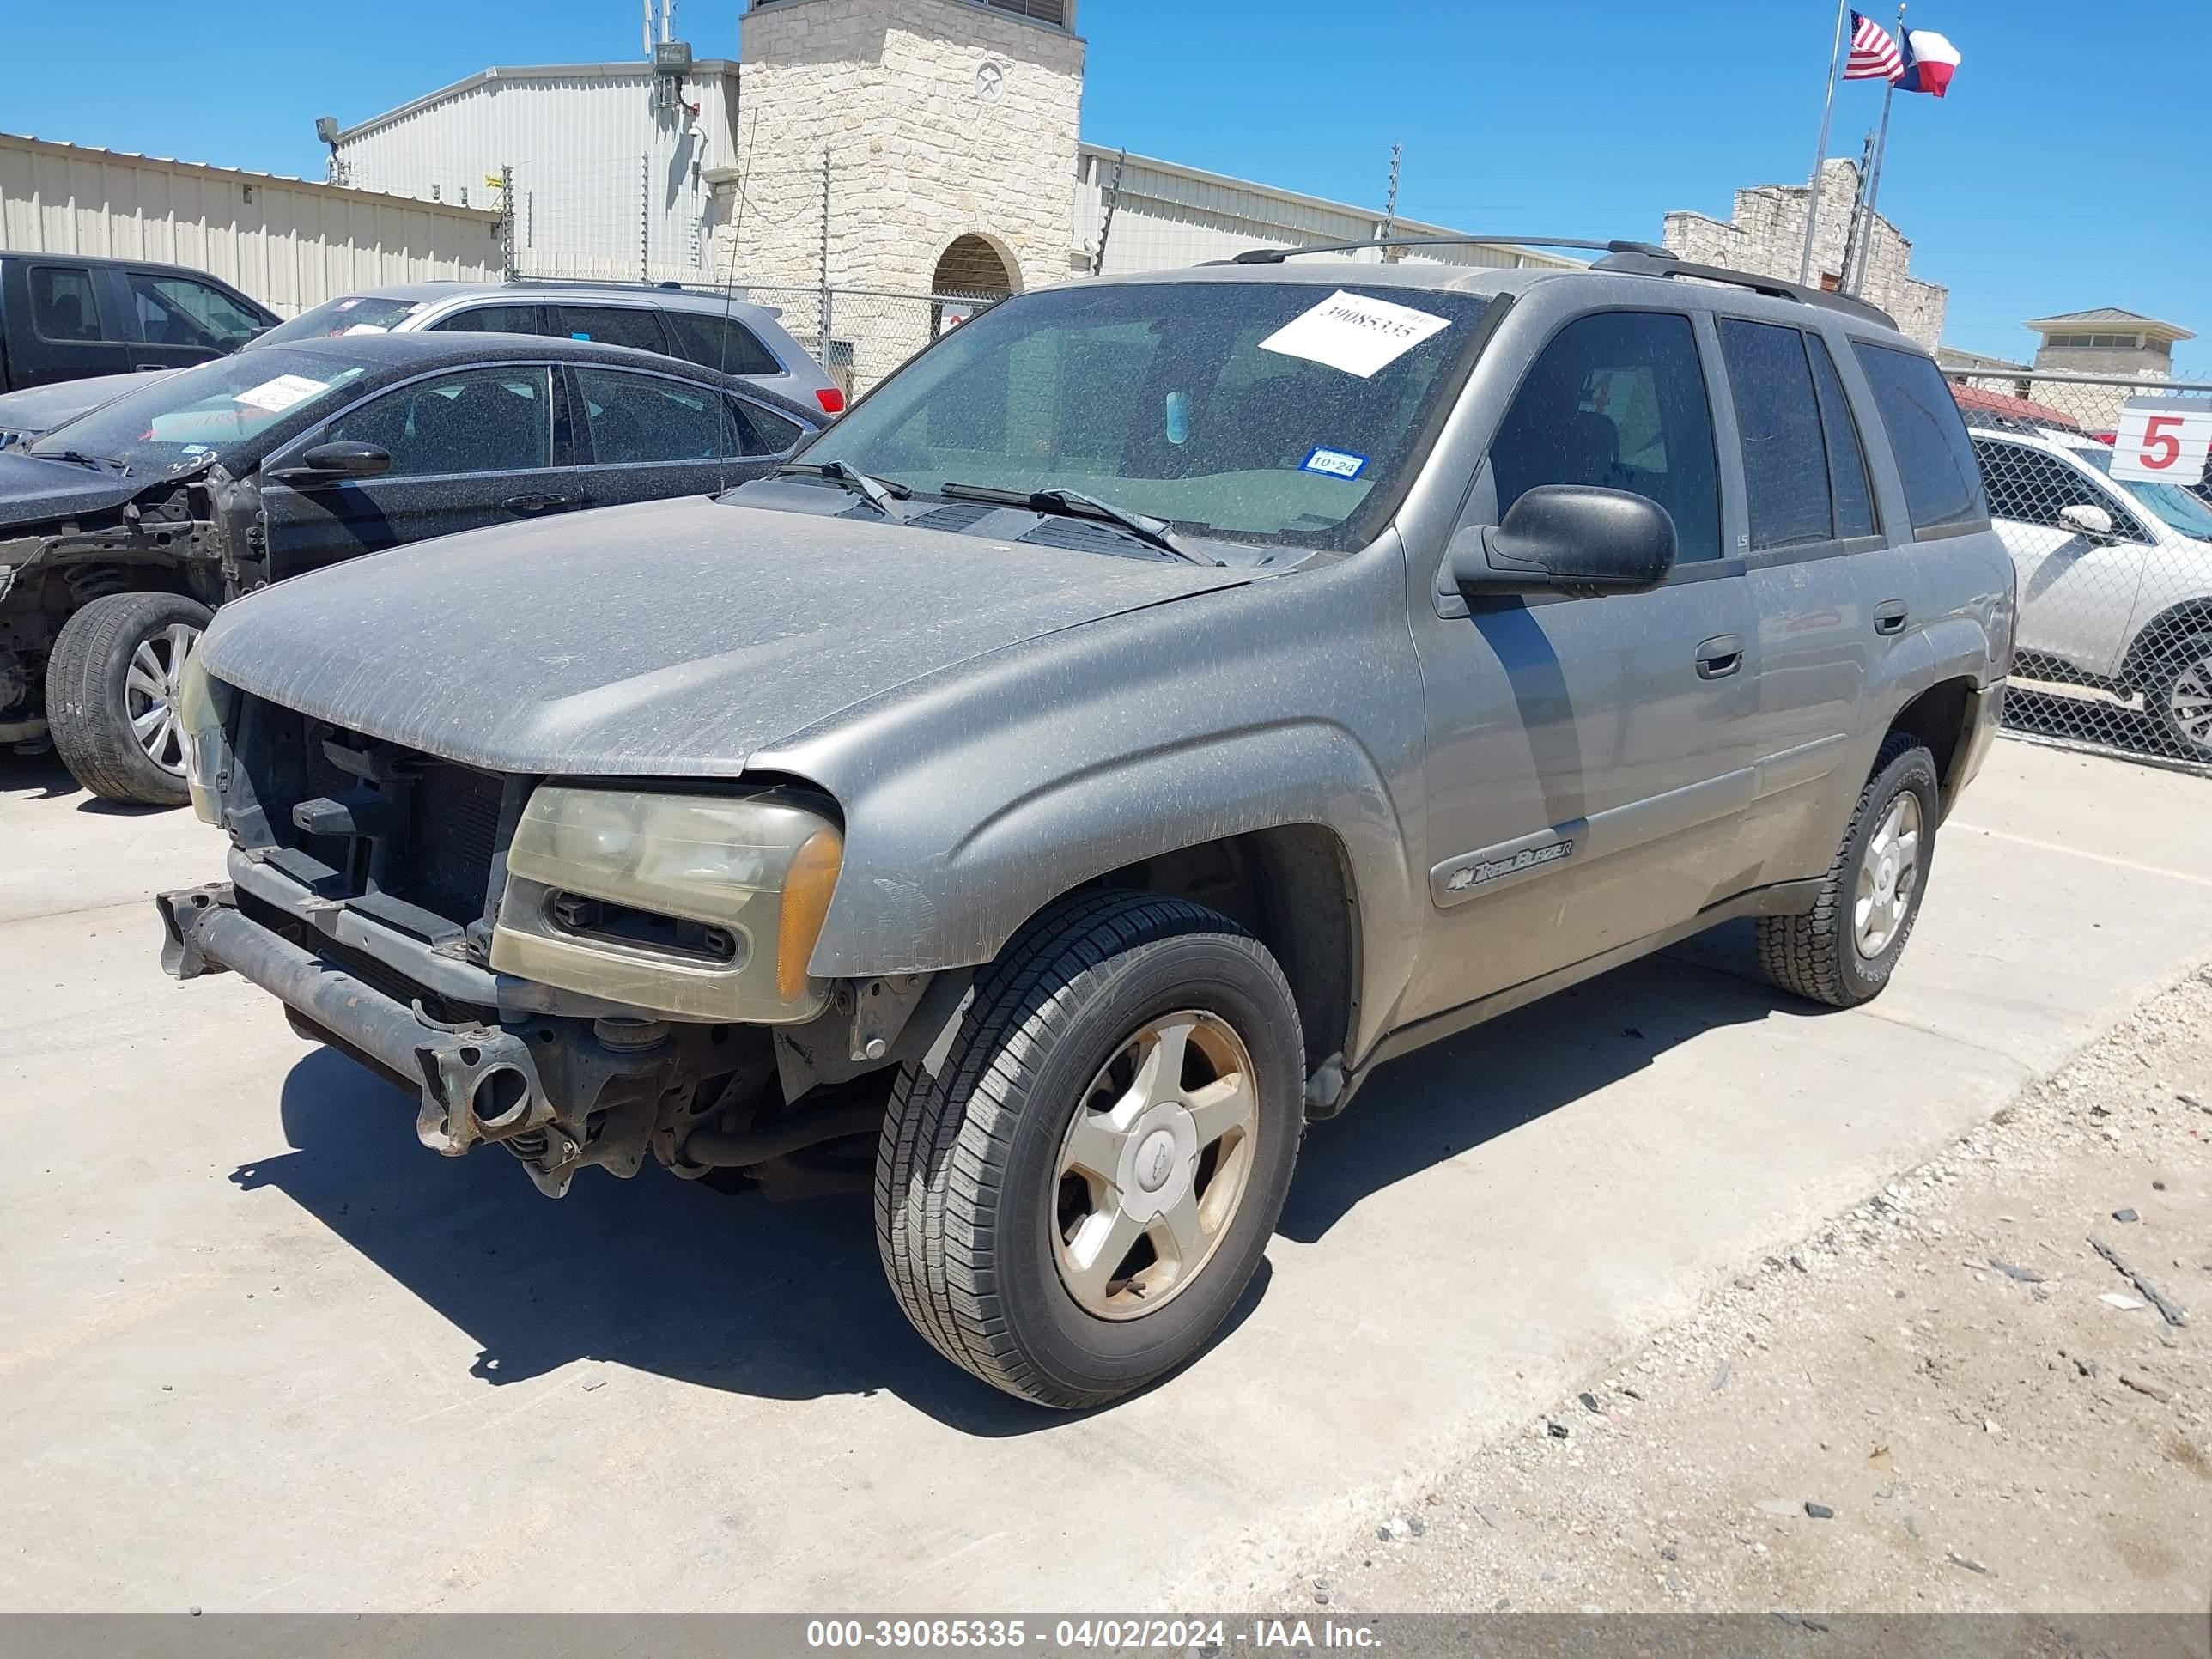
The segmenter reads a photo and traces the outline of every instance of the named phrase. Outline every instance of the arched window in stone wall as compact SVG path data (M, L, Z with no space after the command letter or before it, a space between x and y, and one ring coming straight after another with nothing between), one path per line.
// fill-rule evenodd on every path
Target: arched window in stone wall
M1001 297L1014 293L1017 284L1008 263L988 239L967 233L955 239L939 258L932 280L933 294Z

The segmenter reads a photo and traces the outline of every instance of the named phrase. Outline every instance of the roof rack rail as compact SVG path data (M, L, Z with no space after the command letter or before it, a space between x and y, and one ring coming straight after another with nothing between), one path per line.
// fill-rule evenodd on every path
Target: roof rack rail
M1483 246L1588 249L1613 254L1639 253L1665 257L1667 250L1643 242L1615 240L1607 241L1542 236L1453 235L1417 238L1386 238L1331 244L1247 250L1228 258L1205 262L1210 264L1249 265L1282 263L1290 258L1310 254L1443 246Z
M1865 301L1851 296L1747 272L1688 262L1663 248L1624 246L1593 264L1592 270L1669 278L1682 277L1744 288L1768 295L1821 306L1894 330L1899 325L1889 313Z

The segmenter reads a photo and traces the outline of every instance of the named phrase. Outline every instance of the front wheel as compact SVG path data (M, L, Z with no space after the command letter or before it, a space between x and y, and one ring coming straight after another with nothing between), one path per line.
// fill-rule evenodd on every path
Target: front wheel
M1777 986L1839 1008L1865 1003L1884 989L1911 934L1924 893L1939 811L1940 787L1932 757L1917 738L1900 732L1886 737L1812 912L1804 915L1760 916L1755 931L1761 969Z
M2178 645L2165 662L2149 677L2146 698L2147 709L2158 719L2168 746L2178 757L2201 762L2212 761L2212 635L2200 635Z
M177 702L185 659L212 617L209 608L181 595L152 592L119 593L93 599L68 619L58 636L46 668L46 702L50 733L58 754L72 775L94 793L110 799L155 805L179 805L188 801L186 738Z
M1292 994L1268 951L1225 918L1190 902L1131 893L1086 893L1045 911L983 971L937 1072L909 1064L898 1077L878 1147L876 1227L885 1271L911 1322L945 1356L1002 1390L1051 1407L1080 1409L1126 1395L1185 1362L1205 1345L1253 1278L1288 1190L1303 1123L1303 1038Z

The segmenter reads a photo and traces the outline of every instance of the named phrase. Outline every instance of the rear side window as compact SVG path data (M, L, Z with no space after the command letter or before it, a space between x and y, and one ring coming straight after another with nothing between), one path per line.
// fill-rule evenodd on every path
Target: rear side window
M59 343L97 341L104 337L90 272L84 269L37 265L27 272L34 331L42 340Z
M781 374L784 367L754 333L736 319L691 311L671 310L663 313L676 338L678 354L691 362L733 374L752 376Z
M561 331L574 338L635 348L668 356L668 344L657 311L638 307L562 305L556 308L562 325Z
M1718 325L1743 453L1752 550L1826 541L1834 536L1832 490L1820 410L1803 335L1796 328L1726 319Z
M1596 485L1641 494L1668 509L1676 529L1679 561L1716 560L1720 555L1717 471L1709 404L1692 323L1682 314L1617 312L1583 316L1560 331L1538 356L1499 427L1490 453L1500 516L1529 488L1554 483Z
M720 395L709 388L656 376L579 367L574 370L596 460L605 465L709 460L730 454L731 438Z
M1982 481L1959 410L1934 362L1923 355L1856 341L1853 349L1868 379L1903 483L1911 522L1919 532L1987 519Z
M1838 537L1849 538L1874 534L1875 520L1862 443L1840 377L1829 349L1819 336L1808 334L1804 338L1813 367L1826 445Z
M128 277L137 310L142 339L148 343L227 352L237 349L260 331L261 320L219 289L195 280L160 273L133 271Z

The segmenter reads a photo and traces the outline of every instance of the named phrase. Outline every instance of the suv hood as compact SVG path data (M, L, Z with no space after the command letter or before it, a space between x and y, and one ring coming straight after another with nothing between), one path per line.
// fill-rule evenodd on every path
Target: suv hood
M124 504L159 480L41 458L11 449L0 452L0 536L20 532L44 523L112 509Z
M648 503L454 537L366 558L275 586L222 608L200 648L210 672L223 681L316 718L448 758L498 771L583 775L733 776L752 755L854 703L942 668L1085 622L1248 581L1251 574L1023 544L842 517L820 517L692 499Z

